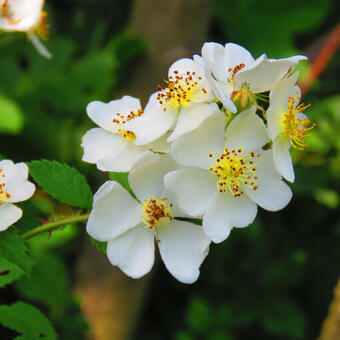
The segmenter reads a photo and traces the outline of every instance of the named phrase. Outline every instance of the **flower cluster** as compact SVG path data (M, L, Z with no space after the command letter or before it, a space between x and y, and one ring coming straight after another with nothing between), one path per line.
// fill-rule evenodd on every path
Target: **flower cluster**
M23 32L27 33L27 36L40 54L47 58L51 58L51 54L40 41L39 37L45 40L47 40L49 28L49 24L47 22L47 13L43 10L44 0L0 0L0 30L8 32Z
M243 47L229 42L225 46L215 43L204 43L201 56L195 54L192 59L180 59L171 66L165 83L152 95L143 111L138 99L126 96L121 99L105 103L97 101L90 103L87 108L88 115L99 127L91 129L83 136L84 161L95 164L101 171L128 172L128 181L135 197L129 194L119 183L112 181L105 182L94 196L94 205L87 224L87 231L94 239L107 242L107 255L111 263L118 266L129 276L137 279L150 271L154 261L154 245L156 240L162 259L170 273L182 282L191 283L198 279L200 266L208 252L210 242L219 243L226 239L233 228L246 227L254 221L259 207L271 211L277 211L284 208L292 198L292 192L284 180L294 182L294 173L290 152L291 147L302 150L307 146L306 141L313 126L303 112L309 105L299 104L301 93L297 84L298 72L292 72L304 55L281 59L269 59L265 54L256 59ZM202 219L202 226L192 223L193 219Z

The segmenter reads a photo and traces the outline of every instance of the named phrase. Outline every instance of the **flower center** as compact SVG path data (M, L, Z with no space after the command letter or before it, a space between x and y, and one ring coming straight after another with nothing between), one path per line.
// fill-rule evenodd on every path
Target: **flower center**
M240 197L243 193L241 185L257 191L258 187L255 182L258 177L256 175L256 167L259 163L261 154L252 152L248 154L243 154L243 149L233 150L229 151L226 147L219 158L215 158L215 164L208 169L218 177L217 184L217 189L222 193L230 192L235 197ZM208 156L213 157L213 153Z
M234 77L238 71L239 71L245 67L245 64L243 63L240 64L235 66L236 67L230 68L228 70L228 75L229 73L228 78L229 82L232 82L234 79Z
M0 8L0 17L2 16L8 20L9 24L14 25L18 24L22 19L23 18L16 19L18 20L13 20L12 17L14 13L11 9L10 7L9 0L4 0L1 7Z
M0 183L0 205L1 207L2 203L1 201L5 201L10 198L10 194L8 192L4 191L5 183L1 182ZM0 180L5 177L5 174L4 174L2 169L0 169Z
M120 133L123 137L129 141L134 141L136 138L135 134L131 131L125 130L120 129L121 125L125 123L130 120L140 116L145 112L141 109L137 111L130 111L130 113L126 116L122 114L118 113L117 112L115 117L112 121L114 125L113 133L114 132Z
M202 77L196 75L196 72L187 71L185 75L178 75L178 71L174 71L174 75L169 76L169 78L163 81L168 85L164 87L158 86L159 93L157 97L158 102L160 103L164 111L168 109L173 110L181 106L189 106L191 102L195 102L197 97L207 93L206 89L199 87L199 83Z
M167 198L158 199L158 198L152 196L150 199L146 200L142 204L143 218L142 220L145 225L145 227L153 231L155 230L157 232L158 227L167 224L173 220L172 210L173 204L167 202Z
M310 104L307 105L301 104L295 107L296 100L300 100L300 97L288 97L288 112L283 115L281 123L283 124L284 134L290 138L291 144L295 149L300 150L304 150L305 147L308 147L305 138L312 135L309 131L317 124L313 123L310 127L310 120L304 116L300 115L304 110L311 106Z

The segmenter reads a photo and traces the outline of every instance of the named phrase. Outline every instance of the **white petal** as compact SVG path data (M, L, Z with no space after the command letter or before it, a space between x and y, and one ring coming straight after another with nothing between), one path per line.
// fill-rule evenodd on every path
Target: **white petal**
M185 168L170 172L165 176L164 181L166 188L173 193L181 209L188 214L194 217L199 217L203 215L207 209L207 207L217 192L216 181L215 176L210 173L206 170L191 168Z
M6 184L7 186L7 183L15 183L27 180L28 176L28 166L24 163L22 162L14 164L11 160L2 160L0 163L0 169L2 169L2 173L1 174L5 177L1 177L1 182Z
M236 113L237 109L235 105L231 100L230 96L234 89L233 85L226 81L227 77L227 72L223 68L224 75L221 78L225 79L223 81L217 80L212 76L211 70L208 66L206 61L201 57L197 55L194 55L194 60L201 64L205 67L206 74L206 78L212 91L211 101L215 98L215 97L220 100L225 108L232 113ZM224 66L224 48L222 47L223 51L222 62ZM216 44L214 43L205 43L208 44Z
M284 127L283 123L284 115L288 111L281 108L276 108L272 106L270 107L269 107L266 113L267 118L268 134L271 139L271 140L275 140L277 136L283 132L284 131Z
M167 138L169 137L170 133L167 133L165 134L156 140L150 143L145 145L145 147L155 152L169 153L170 151L171 144L167 142Z
M159 232L158 237L160 241L158 244L162 259L169 272L179 281L189 284L195 282L198 278L200 273L199 268L209 251L210 240L205 236L201 226L186 222L174 220L172 222L159 228Z
M197 63L193 60L188 58L181 58L173 63L170 67L168 73L169 77L172 76L179 74L177 75L186 75L188 71L191 72L195 72L197 77L198 76L205 77L205 73L204 68L201 64Z
M3 203L0 207L0 231L6 230L6 229L20 219L22 215L22 210L14 205L9 203Z
M134 141L136 145L143 145L147 144L156 140L165 134L171 128L175 121L177 117L177 110L167 110L163 111L160 107L152 111L148 111L148 113L141 116L133 119L122 125L122 129L126 130L131 131L136 135L136 140Z
M28 33L27 36L34 46L38 52L40 54L48 59L52 58L52 55L44 45L36 34L32 33Z
M28 181L18 181L16 182L6 183L4 189L4 190L10 194L10 198L5 201L14 203L24 201L30 198L33 194L35 190L35 185L32 183Z
M242 195L239 197L235 197L229 193L218 193L210 204L206 214L204 215L203 222L203 229L206 234L213 242L218 243L224 241L229 236L230 232L233 227L246 227L254 221L257 213L257 205L249 199L246 195Z
M215 95L221 102L226 109L232 113L236 113L237 109L230 97L234 89L234 87L228 82L217 81L213 79L211 79L211 86L212 90Z
M2 182L7 181L7 178L10 178L14 169L14 165L13 161L6 159L0 161L0 169L4 170L3 171L2 174L5 174L5 177L1 179Z
M252 56L249 51L248 51L243 47L239 45L232 43L227 43L225 46L225 65L226 69L233 68L238 65L242 63L243 63L247 66L253 63L254 62L254 58Z
M25 163L21 162L19 163L14 164L14 168L13 170L12 177L19 181L26 180L27 180L28 176L28 167Z
M171 155L176 162L184 166L208 169L214 161L208 156L211 153L219 156L222 152L224 147L224 139L226 119L224 113L220 111L217 111L197 128L197 129L178 138L171 144Z
M120 235L140 223L142 219L142 210L140 205L119 183L112 181L107 181L100 187L94 196L93 210L91 211L86 228L88 234L95 239L101 241L107 241Z
M266 55L262 55L249 67L247 67L237 72L234 78L235 82L240 86L246 82L250 87L251 92L256 93L264 92L272 89L274 84L285 76L296 66L298 62L294 60L288 58L282 59L268 59Z
M116 117L118 113L126 117L132 111L138 111L141 107L139 99L129 96L125 96L120 99L112 101L108 103L97 101L90 102L87 106L86 110L89 117L99 126L108 131L115 131L115 127L112 120Z
M166 155L158 155L154 154L154 155L146 157L141 158L140 160L129 173L128 180L131 188L135 194L138 199L142 202L152 196L154 196L160 199L165 189L163 181L165 175L169 172L178 168L178 165L172 160L170 156Z
M254 106L246 110L241 113L234 118L228 127L226 131L226 146L230 149L236 149L243 148L243 152L246 153L253 151L265 145L268 141L268 136L266 128L263 122L256 114L256 107Z
M160 92L161 91L157 91L150 96L148 101L144 109L144 114L148 114L148 112L152 111L156 110L154 109L160 110L160 105L157 99L158 95Z
M104 158L115 154L119 154L120 150L125 146L124 138L120 134L116 133L111 133L106 131L101 128L94 128L86 132L82 139L81 147L85 148L82 160L86 162L95 164L100 160Z
M171 209L172 215L175 217L189 218L192 217L181 209L176 199L175 195L171 192L169 190L165 189L161 196L163 198L167 198L168 200L166 201L170 204L174 204L173 205Z
M145 226L141 224L129 230L125 233L109 241L107 245L107 256L112 265L116 265L127 275L133 278L140 278L150 271L154 262L154 236L152 232L144 227Z
M178 120L174 131L169 137L167 141L170 142L174 141L177 138L189 132L194 130L198 127L208 118L215 112L219 110L216 103L205 104L207 103L193 103L186 107L181 107Z
M290 142L288 137L281 134L276 137L273 143L273 147L274 163L278 172L289 182L294 182L295 178L293 165L291 157L289 151L290 146Z
M222 81L226 81L228 78L228 71L226 67L225 68L224 55L225 51L223 45L213 42L208 42L203 44L202 51L202 56L208 65L215 78Z
M288 204L292 197L292 193L288 185L283 182L280 175L276 171L273 160L273 154L271 150L261 152L261 162L257 165L256 170L256 174L258 178L256 181L258 188L257 190L253 190L245 187L243 188L247 195L260 206L265 209L271 211L277 211L284 208Z
M100 171L124 172L128 172L133 164L143 155L150 152L144 147L134 145L134 143L127 140L119 133L110 133L100 128L93 128L84 135L81 146L84 148L84 154L82 160L89 163L95 163Z
M272 90L271 90L269 99L270 103L269 109L283 110L287 112L288 106L288 96L294 97L298 96L299 98L301 94L300 88L296 84L297 80L299 76L299 72L295 72L295 73L288 77L283 79L276 83Z
M152 153L143 146L138 146L133 143L128 141L121 137L121 144L123 147L118 149L119 152L112 153L104 158L98 161L97 164L98 169L103 171L122 172L128 172L138 159L146 154Z

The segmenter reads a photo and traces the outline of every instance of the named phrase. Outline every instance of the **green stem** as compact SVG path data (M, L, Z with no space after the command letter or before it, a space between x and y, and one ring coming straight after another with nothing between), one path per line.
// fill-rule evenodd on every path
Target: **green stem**
M74 223L83 222L87 220L89 216L89 213L86 214L73 216L64 218L56 221L43 224L37 227L32 229L27 232L22 234L21 237L25 240L26 240L34 236L44 232L49 232L59 228L64 225L66 224L70 224Z

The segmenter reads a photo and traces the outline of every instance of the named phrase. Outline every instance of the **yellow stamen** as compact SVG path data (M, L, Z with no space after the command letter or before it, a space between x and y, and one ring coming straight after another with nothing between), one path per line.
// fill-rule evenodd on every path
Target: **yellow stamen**
M44 40L47 40L48 38L50 26L47 21L47 17L48 13L44 11L42 11L40 21L37 27L34 31Z
M142 204L143 218L142 220L145 225L144 227L156 232L156 240L159 241L157 237L158 229L160 226L167 224L173 220L172 210L173 204L167 202L167 198L158 199L158 198L152 196L150 199L146 200Z
M158 102L161 104L164 111L168 109L173 110L181 106L189 106L191 102L196 102L196 98L206 93L207 93L206 89L199 87L199 83L202 77L196 75L196 72L187 71L185 75L178 75L178 71L174 71L174 75L169 77L168 79L164 79L164 82L168 85L164 87L158 86L159 93L157 97Z
M303 118L298 115L306 109L312 105L308 104L308 105L301 104L295 107L296 100L300 100L300 97L288 97L288 112L283 114L281 122L285 135L289 136L291 144L295 149L300 150L304 150L304 148L309 146L306 142L305 138L313 134L309 132L316 124L313 123L310 127L310 119L303 117Z
M135 111L130 111L130 112L126 117L122 114L118 113L116 113L116 117L112 120L114 127L113 132L115 132L120 133L123 137L129 141L133 141L137 138L133 132L126 130L122 130L120 126L130 120L140 116L143 115L144 111L140 109L141 110Z
M10 198L10 194L8 192L4 191L5 183L1 182L0 183L0 205L1 207L2 203L1 201L5 201ZM2 169L0 169L0 179L5 177L5 174L4 174Z
M229 72L228 78L229 82L232 82L233 81L236 74L236 73L245 67L245 64L243 63L240 64L235 66L236 67L230 68L228 70L228 74Z
M229 151L226 147L220 157L215 159L215 164L211 166L209 170L218 177L217 186L218 191L222 193L230 192L235 197L241 196L244 192L241 187L241 185L249 188L253 190L257 190L256 179L258 178L256 175L256 167L260 161L261 154L252 152L248 154L243 154L243 148ZM208 156L213 157L213 153Z

